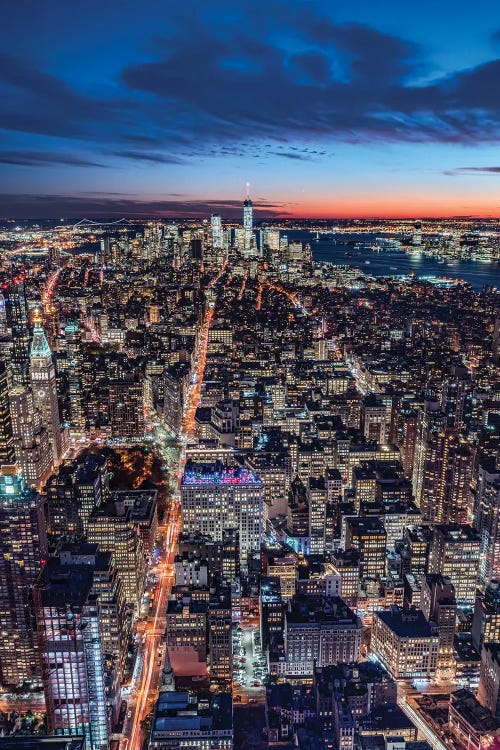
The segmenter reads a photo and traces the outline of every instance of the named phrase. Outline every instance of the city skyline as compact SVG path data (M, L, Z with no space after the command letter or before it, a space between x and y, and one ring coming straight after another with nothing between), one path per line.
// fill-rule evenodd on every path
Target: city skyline
M237 8L223 0L202 7L197 3L184 3L182 11L148 0L138 15L135 3L121 3L119 14L113 4L90 2L81 11L54 0L49 11L28 0L7 11L1 33L0 84L3 96L0 196L0 216L7 218L81 216L207 216L216 211L228 219L237 216L249 180L256 217L421 217L461 216L498 217L500 211L497 184L500 168L497 157L500 112L494 86L500 75L500 38L493 0L483 0L473 19L445 3L436 9L425 1L417 13L390 2L375 10L368 1L331 10L326 2L285 5L278 1Z

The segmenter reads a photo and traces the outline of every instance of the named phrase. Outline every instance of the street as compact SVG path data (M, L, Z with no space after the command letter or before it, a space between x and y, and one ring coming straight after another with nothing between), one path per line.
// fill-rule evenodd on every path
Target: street
M177 502L173 502L165 523L159 528L159 532L165 539L162 557L157 566L158 583L152 609L146 621L138 626L137 632L142 639L141 649L142 665L136 684L132 686L127 715L123 729L124 738L129 738L130 748L140 748L142 744L142 736L141 723L153 709L159 686L163 660L159 655L165 628L165 619L166 605L174 580L173 561L177 538L180 528L180 509Z

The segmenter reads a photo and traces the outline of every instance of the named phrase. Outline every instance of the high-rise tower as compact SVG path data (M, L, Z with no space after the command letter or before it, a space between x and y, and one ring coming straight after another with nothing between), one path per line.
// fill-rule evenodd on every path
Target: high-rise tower
M51 444L54 462L58 461L62 454L62 438L58 403L55 370L50 349L43 329L39 322L36 322L33 331L33 336L30 354L30 361L29 370L35 405L40 411L42 415L42 420L49 434L49 439Z
M30 608L30 593L47 553L47 544L42 499L38 493L28 488L14 463L10 466L4 465L0 471L0 634L0 681L2 685L14 685L33 678L38 670L35 630Z
M12 464L15 460L15 453L11 418L9 402L8 377L7 369L3 361L0 361L0 466L3 464Z
M49 473L53 463L53 458L48 431L43 423L40 411L35 408L32 389L21 386L15 386L9 394L10 410L16 459L21 471L29 486L36 487Z
M98 597L94 590L94 575L90 565L62 565L52 558L45 567L33 591L35 606L49 733L61 735L85 735L90 750L105 750L108 746L108 724L103 666L102 627Z
M253 205L249 195L249 186L247 182L247 196L244 202L243 215L244 243L244 255L250 255L252 250L253 230Z
M29 331L27 307L25 292L24 277L20 276L2 287L2 293L5 303L5 311L7 324L10 330L12 343L11 365L12 377L17 384L26 385L29 380Z
M219 214L212 214L211 218L211 222L212 244L214 248L222 248L223 244L223 232L222 227L221 218Z

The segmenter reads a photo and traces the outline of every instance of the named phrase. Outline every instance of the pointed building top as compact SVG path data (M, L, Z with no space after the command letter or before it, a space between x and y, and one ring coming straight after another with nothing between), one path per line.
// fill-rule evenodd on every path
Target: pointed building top
M38 321L34 324L33 336L30 353L30 357L51 357L51 352L45 334L44 330Z
M175 683L173 671L171 665L168 648L167 646L165 649L165 659L162 671L162 679L161 692L175 691Z

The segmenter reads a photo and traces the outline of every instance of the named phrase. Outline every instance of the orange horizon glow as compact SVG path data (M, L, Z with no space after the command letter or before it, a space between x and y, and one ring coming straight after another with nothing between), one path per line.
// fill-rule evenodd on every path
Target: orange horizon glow
M289 207L283 206L283 217L300 218L337 219L413 219L422 217L432 219L449 219L462 217L484 219L500 219L500 193L492 191L486 196L473 195L467 198L460 194L456 195L429 194L422 198L422 196L409 193L401 196L373 196L369 194L352 195L310 198L304 201L290 202ZM263 205L261 212L266 211Z

